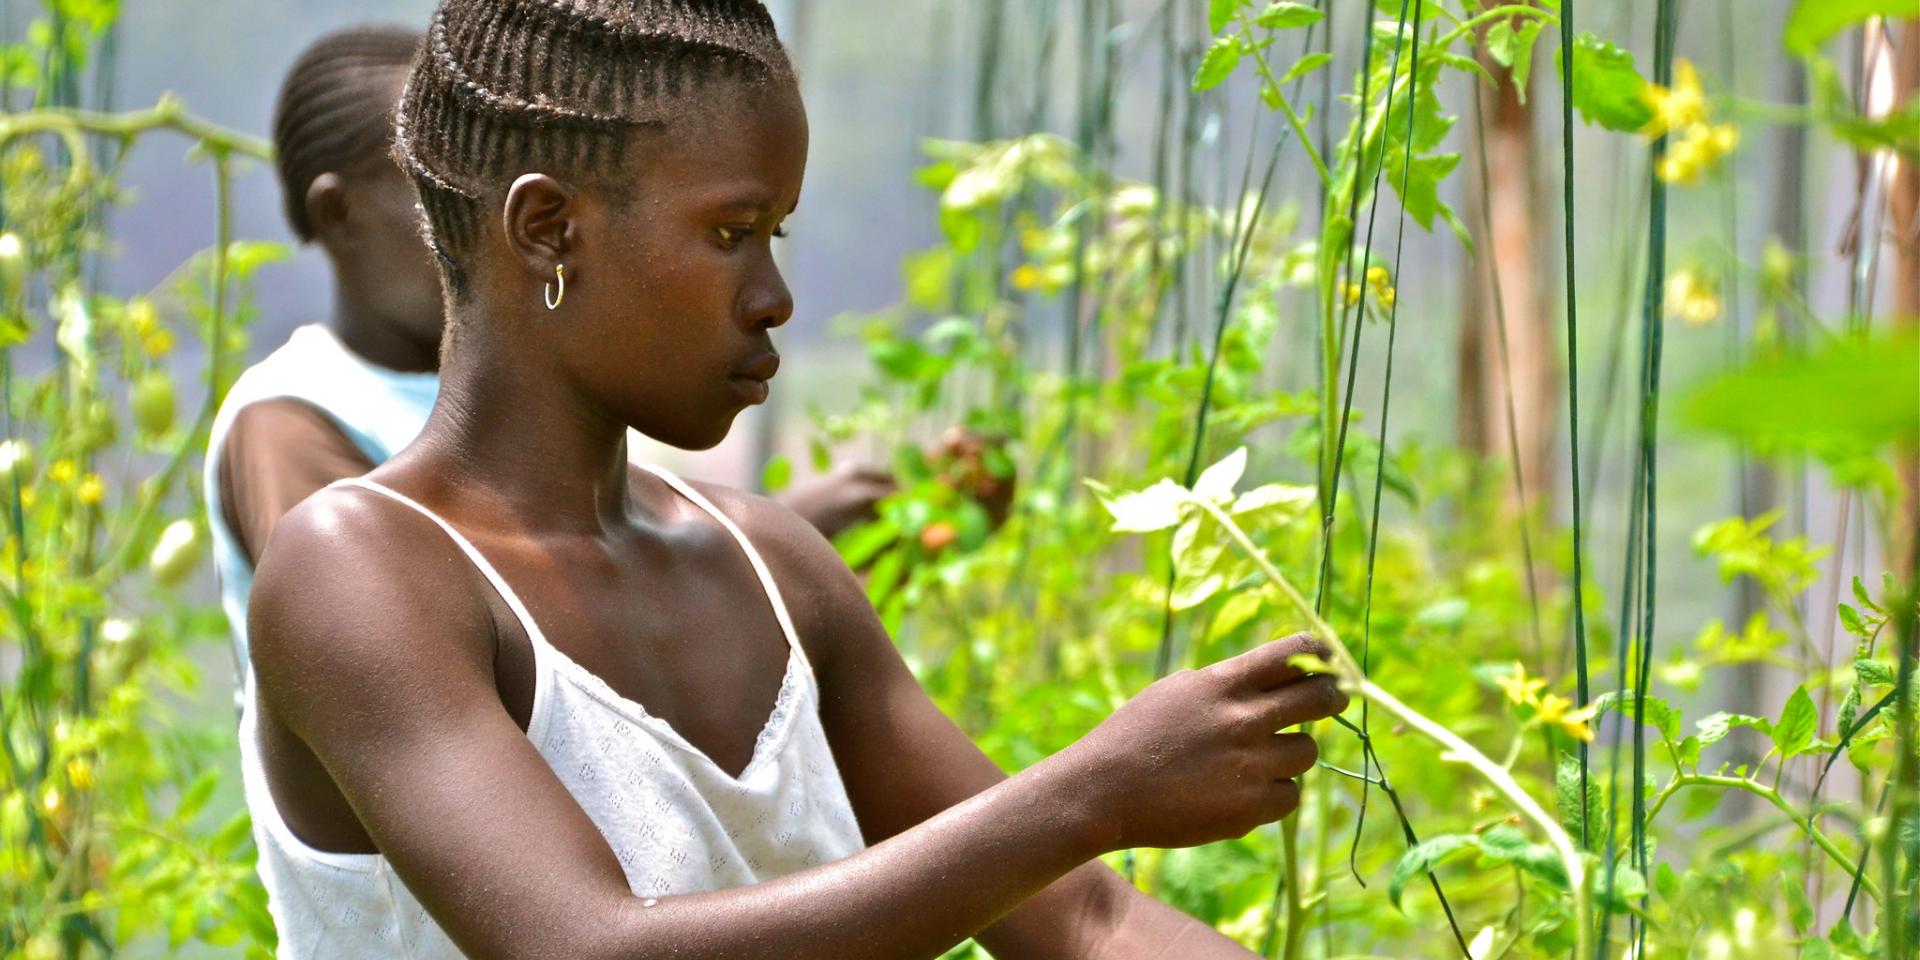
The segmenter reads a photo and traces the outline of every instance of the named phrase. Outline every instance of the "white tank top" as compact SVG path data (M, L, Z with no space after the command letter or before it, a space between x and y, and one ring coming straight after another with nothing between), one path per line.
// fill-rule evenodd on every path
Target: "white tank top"
M381 464L412 441L423 429L438 392L439 378L435 373L402 373L376 366L353 354L323 325L305 325L294 330L286 343L240 375L224 400L212 424L204 470L204 493L222 604L229 620L237 678L244 674L247 661L247 605L254 569L228 524L220 499L219 471L227 436L239 411L251 403L280 398L304 401L328 416L375 464Z
M759 579L790 649L783 683L747 766L737 778L728 774L671 728L548 643L519 597L470 541L425 506L370 480L343 481L390 497L435 521L464 552L512 610L533 646L536 688L527 737L608 841L635 896L663 896L706 892L762 882L857 853L864 843L819 717L817 683L780 594L764 561L738 527L701 494L664 469L646 467L715 519L737 540ZM279 934L281 960L459 959L459 951L379 854L340 854L314 850L295 837L277 812L258 757L250 673L240 736L246 795L259 851L258 868Z

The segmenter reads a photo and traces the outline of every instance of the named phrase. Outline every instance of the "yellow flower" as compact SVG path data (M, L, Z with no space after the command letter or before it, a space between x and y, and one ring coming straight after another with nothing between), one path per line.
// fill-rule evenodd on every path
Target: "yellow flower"
M124 319L128 332L135 336L145 337L158 327L157 311L151 301L141 298L135 298L126 303Z
M172 352L174 341L172 333L163 326L149 331L142 339L142 349L150 357L158 358Z
M1041 279L1041 274L1038 268L1030 264L1022 264L1013 271L1010 280L1011 284L1014 289L1023 291L1032 290L1039 286Z
M20 498L22 509L31 509L37 504L37 492L35 488L25 488L20 491Z
M1342 305L1351 305L1360 299L1362 291L1360 284L1348 282L1344 287L1342 293Z
M1653 111L1653 117L1642 133L1649 137L1657 137L1663 134L1705 123L1707 116L1707 103L1695 69L1689 60L1681 59L1674 63L1675 81L1671 89L1650 82L1642 90L1642 98Z
M1395 289L1391 287L1386 287L1377 291L1376 299L1380 307L1384 309L1388 309L1394 307L1397 297Z
M1537 705L1539 692L1550 684L1545 678L1528 678L1524 665L1515 660L1513 672L1498 678L1496 682L1514 705L1533 703Z
M1704 326L1720 316L1723 304L1714 280L1696 269L1687 268L1675 272L1668 278L1665 289L1665 309L1668 315L1679 318L1691 326Z
M1597 711L1593 705L1571 710L1572 701L1556 694L1548 694L1539 701L1535 720L1545 725L1557 727L1573 738L1586 742L1594 741L1594 734L1588 723Z
M90 472L82 478L76 490L76 495L81 504L96 505L104 501L106 490L104 480L99 474Z
M48 469L48 478L52 483L63 485L72 482L78 475L77 467L72 460L63 458L54 462Z
M91 790L95 784L94 771L87 759L80 757L75 757L68 761L66 767L69 782L75 790L83 792Z
M1385 267L1376 265L1371 267L1367 270L1365 279L1368 284L1376 289L1383 289L1388 286L1389 274Z

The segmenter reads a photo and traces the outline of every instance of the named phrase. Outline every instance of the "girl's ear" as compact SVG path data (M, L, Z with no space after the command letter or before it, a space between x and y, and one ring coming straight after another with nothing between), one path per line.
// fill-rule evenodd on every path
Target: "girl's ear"
M507 193L503 211L505 239L513 255L535 278L550 279L556 266L564 263L574 251L579 238L578 218L580 213L578 193L572 188L546 174L524 174L514 182Z
M323 238L345 221L349 205L343 180L337 173L326 172L319 175L311 182L304 198L304 210L310 233L316 239Z

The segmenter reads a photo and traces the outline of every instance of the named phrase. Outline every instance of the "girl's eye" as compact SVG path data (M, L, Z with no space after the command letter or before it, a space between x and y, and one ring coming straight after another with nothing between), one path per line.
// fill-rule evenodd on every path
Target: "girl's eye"
M724 244L731 246L736 245L746 238L750 231L745 229L724 226L716 229Z

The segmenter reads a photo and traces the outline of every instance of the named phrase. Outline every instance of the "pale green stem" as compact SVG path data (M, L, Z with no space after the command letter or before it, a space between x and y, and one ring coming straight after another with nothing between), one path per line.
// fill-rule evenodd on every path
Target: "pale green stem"
M1322 183L1331 186L1331 176L1303 122L1290 105L1280 82L1273 73L1261 47L1253 39L1254 25L1248 20L1244 6L1238 16L1249 49L1255 60L1258 70L1266 84L1274 93L1273 100L1292 126L1297 140L1313 165Z
M1314 629L1315 634L1328 646L1343 687L1366 698L1399 721L1443 747L1447 758L1469 765L1522 815L1538 827L1563 864L1573 896L1578 950L1576 957L1591 956L1591 901L1584 861L1564 828L1526 792L1507 770L1446 727L1420 713L1368 679L1337 633L1277 568L1229 515L1213 502L1196 496L1189 501L1211 515Z
M1813 823L1798 811L1774 788L1747 778L1697 774L1679 774L1658 794L1648 810L1646 818L1650 823L1671 797L1686 786L1710 786L1741 790L1766 800L1839 864L1849 876L1855 868L1854 858L1845 853ZM1863 874L1861 878L1862 887L1877 903L1882 900L1879 885L1870 877Z

